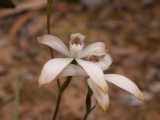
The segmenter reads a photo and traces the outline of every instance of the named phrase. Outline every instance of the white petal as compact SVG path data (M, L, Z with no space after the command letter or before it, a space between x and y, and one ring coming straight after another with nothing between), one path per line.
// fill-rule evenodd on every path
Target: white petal
M69 65L64 69L60 75L61 77L74 76L86 77L87 75L87 73L79 66L72 64Z
M62 42L62 40L55 36L47 34L48 35L44 35L40 37L38 37L39 44L40 43L44 45L46 45L52 48L66 56L69 56L69 51L65 44Z
M102 109L104 111L106 111L109 105L109 97L107 92L105 93L100 89L95 85L97 84L93 84L95 83L90 79L87 80L89 86L93 92L93 95Z
M55 79L62 71L73 59L71 58L54 58L56 59L52 59L47 62L44 66L41 72L40 78L39 79L39 83L40 85L48 83Z
M105 55L106 51L105 44L102 42L97 42L93 43L89 45L84 49L80 52L78 57L81 58L82 58L90 56L100 56Z
M91 62L79 59L76 59L76 60L80 65L87 73L92 80L93 80L96 85L97 83L97 87L98 85L103 91L107 91L108 90L108 86L104 78L104 74L101 68L95 64Z
M110 55L108 54L106 54L102 59L101 58L99 62L96 62L97 65L101 67L103 71L108 69L112 63L112 59Z
M145 100L144 99L142 92L140 90L136 85L136 84L129 79L121 75L117 74L105 74L105 80L106 80L111 83L112 83L125 90L132 94L141 100Z

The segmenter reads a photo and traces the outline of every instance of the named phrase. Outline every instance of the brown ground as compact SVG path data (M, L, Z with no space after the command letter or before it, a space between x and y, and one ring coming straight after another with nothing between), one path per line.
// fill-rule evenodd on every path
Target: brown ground
M110 47L110 51L114 61L110 69L107 73L118 73L123 74L131 78L145 92L146 100L144 104L140 104L137 100L118 88L110 84L110 96L111 104L109 110L106 112L102 112L97 105L97 107L91 116L93 120L160 120L160 39L160 2L153 0L151 4L145 4L142 2L135 1L129 2L126 0L121 0L121 2L114 1L107 5L102 10L94 12L92 11L84 11L79 9L79 6L73 7L63 6L58 8L56 14L53 14L53 20L52 33L55 34L68 42L69 35L73 32L83 32L87 37L87 42L90 43L96 41L105 41L106 45ZM48 49L38 44L36 40L37 36L46 33L44 11L40 12L26 12L14 16L6 17L0 19L0 120L13 120L15 112L15 104L16 80L19 80L20 90L20 102L21 120L50 120L57 94L56 82L46 86L39 88L37 80L41 69L44 63L50 58ZM85 81L80 79L73 80L69 87L64 94L59 114L59 119L64 120L81 120L84 113L84 106L86 90ZM20 24L26 16L29 16L26 22L19 27Z

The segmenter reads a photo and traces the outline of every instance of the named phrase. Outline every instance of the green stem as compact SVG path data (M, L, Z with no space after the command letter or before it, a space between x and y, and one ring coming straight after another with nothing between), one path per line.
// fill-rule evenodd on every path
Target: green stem
M20 112L19 108L20 104L20 83L18 82L21 82L17 79L15 83L15 107L16 105L15 109L15 113L14 120L20 120Z
M57 100L56 107L54 113L52 117L52 120L56 120L59 109L62 97L63 94L65 90L68 86L71 81L72 77L68 77L67 79L62 85L59 89L58 97Z
M93 94L90 88L89 87L88 85L88 90L86 98L86 112L84 116L83 120L87 120L88 117L90 113L94 110L96 106L93 106L92 108L91 103L91 98Z

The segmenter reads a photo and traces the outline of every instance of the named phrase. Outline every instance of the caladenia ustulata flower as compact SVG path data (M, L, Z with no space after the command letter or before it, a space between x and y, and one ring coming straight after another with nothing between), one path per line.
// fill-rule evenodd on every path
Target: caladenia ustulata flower
M106 54L105 44L103 42L99 42L93 43L88 46L85 48L84 49L84 44L85 36L79 33L73 33L75 34L71 34L71 39L69 43L69 50L66 46L60 39L55 36L51 35L45 35L43 36L38 38L39 42L50 47L64 55L64 57L62 58L54 58L50 60L45 64L43 68L39 79L39 83L40 85L44 84L49 83L54 80L58 77L77 76L84 76L85 73L88 73L87 74L91 79L102 91L107 92L108 88L107 83L105 82L103 70L102 70L101 66L102 62L107 68L110 64L110 60L112 59L102 59L101 57L100 61L94 63L94 62L88 60L92 55L99 57L106 56L104 55L108 56L110 55Z
M135 83L132 82L127 78L121 75L115 74L104 74L104 71L108 69L112 62L111 56L106 52L105 44L102 42L96 42L89 45L85 47L84 45L85 37L85 36L79 33L75 33L71 35L69 43L69 47L68 49L64 43L63 43L61 39L55 36L47 34L42 36L38 38L39 43L40 43L47 46L52 48L63 55L63 57L61 58L55 58L51 59L46 63L42 69L41 74L39 80L39 84L41 85L49 83L57 78L64 77L70 77L70 76L74 77L78 76L86 78L86 80L89 86L93 92L93 95L97 102L104 111L108 108L109 102L108 90L108 86L107 82L110 82L131 93L140 99L143 99L143 95Z

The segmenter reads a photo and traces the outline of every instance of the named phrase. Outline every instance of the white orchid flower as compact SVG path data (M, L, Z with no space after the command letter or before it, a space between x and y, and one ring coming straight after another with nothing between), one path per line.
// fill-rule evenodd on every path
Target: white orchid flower
M39 79L39 83L40 85L49 83L54 80L58 77L77 76L88 76L93 83L100 89L104 92L107 92L108 88L108 86L105 80L103 70L107 69L110 66L111 62L111 57L107 54L106 53L105 44L102 42L96 42L89 45L85 48L84 49L84 44L85 36L79 33L73 33L75 34L71 34L71 36L69 44L69 50L66 46L60 39L55 36L51 35L48 34L38 38L38 40L41 44L49 46L63 55L64 55L64 58L54 58L48 61L47 62L44 66L41 72L40 78ZM98 60L100 61L94 62L89 60L91 56L95 56L100 59ZM74 65L73 62L77 62Z
M82 34L78 33L76 33L71 35L71 38L69 49L65 46L65 44L58 38L54 36L50 35L45 35L39 38L39 42L52 48L64 55L64 58L55 58L50 60L45 64L43 68L39 79L39 83L42 85L43 84L49 83L56 78L59 77L75 76L88 77L87 82L92 91L95 98L100 106L104 111L108 108L109 104L109 102L108 87L107 82L114 84L132 94L141 100L143 100L143 95L139 88L136 85L136 84L129 79L121 75L117 74L104 74L103 71L108 69L112 62L110 55L106 53L105 44L101 42L92 43L85 48L84 47L84 42L85 38ZM78 64L73 64L72 61L76 61L77 63Z

